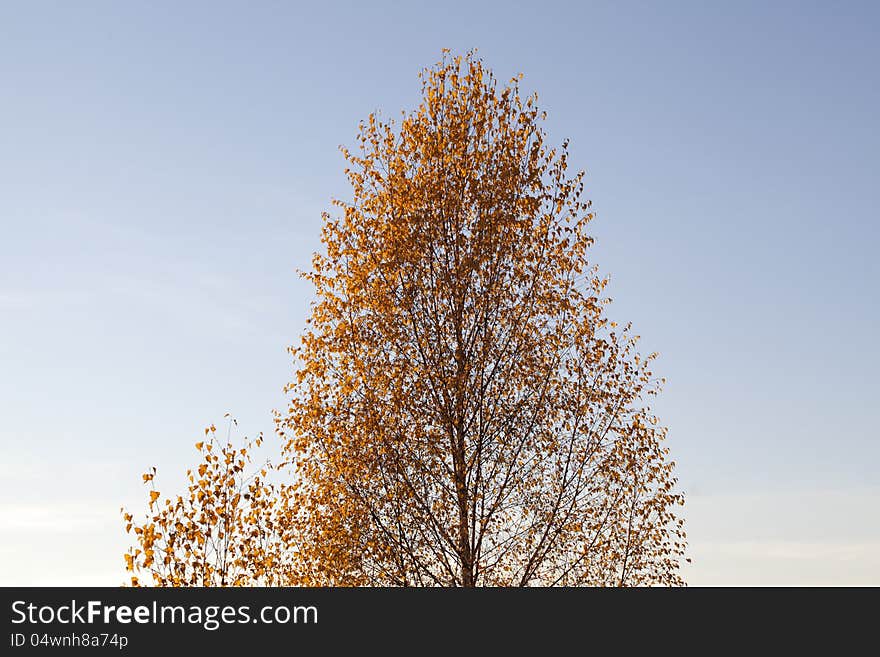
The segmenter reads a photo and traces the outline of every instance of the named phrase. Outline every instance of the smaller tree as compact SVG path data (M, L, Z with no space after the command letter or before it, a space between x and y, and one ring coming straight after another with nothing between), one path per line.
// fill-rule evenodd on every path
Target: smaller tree
M127 533L134 534L136 544L124 555L132 586L142 586L140 574L148 572L155 586L231 586L286 585L295 581L290 547L293 543L287 535L285 516L289 494L289 486L270 483L267 479L275 468L268 460L255 474L248 475L245 470L252 462L252 451L262 443L262 434L253 440L245 439L243 447L235 447L227 435L226 444L217 442L216 428L213 424L205 430L205 439L194 444L202 459L196 469L187 471L188 485L186 494L160 500L162 494L155 488L156 467L143 474L143 482L149 485L148 513L141 524L136 523L133 514L122 508ZM230 429L236 422L230 418Z

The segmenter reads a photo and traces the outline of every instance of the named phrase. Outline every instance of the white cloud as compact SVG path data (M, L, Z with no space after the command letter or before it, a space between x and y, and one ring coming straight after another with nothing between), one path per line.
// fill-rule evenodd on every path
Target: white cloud
M58 505L50 506L30 504L0 504L0 536L9 536L22 533L31 534L78 532L108 525L108 509L100 505L77 503L64 503ZM110 520L118 520L111 515Z
M880 502L880 489L864 489L755 492L691 497L685 509L689 538L689 553L694 563L685 569L686 578L691 585L764 585L768 586L827 585L880 585L880 525L876 511Z

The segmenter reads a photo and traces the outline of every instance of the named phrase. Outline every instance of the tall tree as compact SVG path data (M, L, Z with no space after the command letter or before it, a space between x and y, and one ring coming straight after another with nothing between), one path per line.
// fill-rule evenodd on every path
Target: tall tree
M298 538L303 584L492 586L496 585L679 584L685 534L673 507L683 502L663 440L666 433L645 403L658 389L650 361L636 353L637 336L606 318L605 280L589 259L591 204L582 198L584 173L569 174L567 144L549 146L535 96L521 96L518 78L501 85L473 52L462 58L449 56L422 74L422 103L397 123L372 115L360 125L357 149L344 151L353 196L338 202L339 216L325 215L322 253L315 255L309 278L318 294L302 344L292 350L298 364L288 410L276 418L295 477L289 523Z

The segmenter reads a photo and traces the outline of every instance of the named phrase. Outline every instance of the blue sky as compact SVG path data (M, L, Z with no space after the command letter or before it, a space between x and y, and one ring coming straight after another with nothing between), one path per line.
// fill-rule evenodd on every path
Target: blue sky
M587 171L587 193L597 210L595 260L611 277L612 317L634 322L646 350L662 352L657 369L669 382L656 408L666 424L684 491L693 563L685 573L691 584L880 584L880 444L876 427L878 351L877 183L880 161L880 85L878 81L880 10L876 3L562 3L18 2L0 5L0 584L118 584L124 578L119 505L142 506L141 471L154 464L168 493L178 484L200 430L229 411L239 418L241 433L269 432L291 370L285 347L297 340L307 313L311 290L295 274L319 246L320 212L347 192L338 145L352 144L358 120L377 108L391 115L418 103L418 70L435 62L444 47L460 52L475 47L502 80L522 71L526 88L538 91L552 139L571 138L572 164Z

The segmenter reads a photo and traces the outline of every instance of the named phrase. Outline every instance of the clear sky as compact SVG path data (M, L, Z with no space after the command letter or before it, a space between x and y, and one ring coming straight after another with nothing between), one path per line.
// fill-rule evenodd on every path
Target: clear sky
M178 485L201 429L230 411L239 418L241 433L269 432L291 370L286 350L303 328L311 291L296 275L319 246L320 212L347 192L338 145L353 143L357 122L375 108L393 114L418 102L418 69L435 63L443 46L461 52L475 46L502 80L522 71L526 88L538 91L552 139L570 138L573 164L588 171L587 191L597 210L595 260L612 278L612 318L633 321L647 351L661 351L657 371L669 380L657 410L668 426L686 506L693 564L684 572L691 584L880 584L880 486L877 411L880 328L877 199L880 164L880 7L877 3L749 2L429 2L20 2L0 4L0 584L118 584L124 580L121 504L144 508L140 472L156 464L163 493Z

